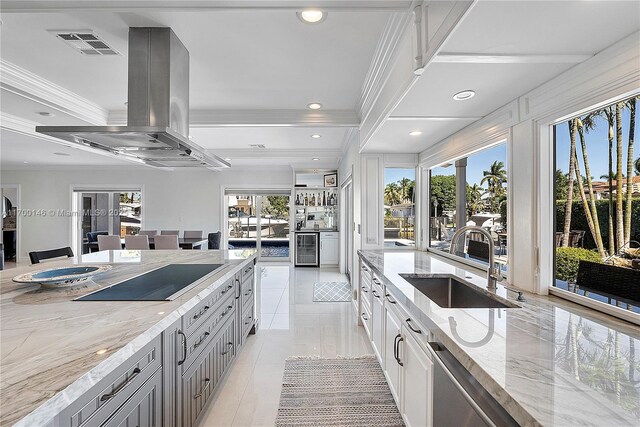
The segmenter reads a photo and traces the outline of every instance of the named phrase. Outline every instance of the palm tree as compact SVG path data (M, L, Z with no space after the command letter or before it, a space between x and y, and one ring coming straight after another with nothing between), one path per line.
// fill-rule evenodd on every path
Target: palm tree
M627 185L626 204L625 215L626 213L624 228L624 242L629 242L631 239L631 222L632 210L633 188L633 180L632 176L633 168L633 149L635 129L635 121L636 97L633 97L626 102L627 109L629 107L630 114L627 156L627 179L626 183ZM635 163L639 163L639 158Z
M625 243L624 236L623 198L623 146L622 123L622 110L624 106L624 102L618 102L615 106L616 136L616 232L617 248L619 249L623 247Z
M498 199L504 192L503 183L506 183L507 179L507 174L504 168L504 163L500 161L494 161L488 171L483 171L483 177L480 183L481 185L487 183L488 188L487 191L490 195L489 202L491 210L495 213L499 208Z
M400 190L399 186L395 183L389 183L385 188L384 195L385 203L390 206L396 205L401 202L401 197Z
M608 135L609 152L608 159L608 168L609 176L608 180L609 194L608 212L609 226L609 253L614 255L615 251L614 229L613 224L613 213L614 209L613 198L613 188L612 184L613 166L612 154L613 150L613 140L614 136L613 131L614 129L615 117L611 106L604 108L600 113L604 115L608 123L609 128Z
M404 201L409 200L409 191L412 180L408 178L405 177L398 181L399 190L400 194L401 201Z
M568 123L570 138L570 155L568 184L567 197L565 208L565 219L563 228L562 247L568 247L571 221L572 208L574 184L576 149L576 139L577 121L574 119L570 119Z
M635 174L638 175L640 175L640 157L636 159L634 163Z
M467 186L467 208L469 216L473 216L482 210L484 206L484 202L482 198L484 191L482 187L477 184L473 184L473 186Z
M586 215L589 222L589 227L597 247L598 251L603 258L606 256L602 239L596 204L596 197L593 190L592 180L588 158L587 146L586 143L583 126L587 128L587 130L595 128L595 122L589 113L585 118L584 123L579 117L577 120L577 128L580 140L583 159L585 170L587 184L589 192L589 205L587 205L585 200L585 212L590 212L591 215ZM581 178L578 173L578 180L580 185ZM585 190L581 190L583 194Z

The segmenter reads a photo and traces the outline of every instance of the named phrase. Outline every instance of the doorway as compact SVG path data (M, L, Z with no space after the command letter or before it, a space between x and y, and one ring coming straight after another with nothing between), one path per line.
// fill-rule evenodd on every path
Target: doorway
M342 204L344 207L343 228L344 232L343 247L343 252L345 255L343 259L344 271L348 278L350 283L352 283L353 265L353 253L354 225L353 202L353 189L352 178L348 178L342 187Z
M225 230L225 240L227 249L257 249L259 261L282 261L287 262L291 260L290 217L291 191L264 190L225 190L225 204L227 208Z

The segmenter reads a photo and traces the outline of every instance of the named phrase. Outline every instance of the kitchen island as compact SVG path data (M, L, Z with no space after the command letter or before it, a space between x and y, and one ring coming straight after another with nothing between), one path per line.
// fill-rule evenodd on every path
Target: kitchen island
M439 425L433 412L447 406L455 406L451 401L437 409L434 399L443 392L434 373L439 362L435 352L430 352L428 347L446 349L519 425L570 426L640 426L640 389L638 368L640 341L640 332L637 326L552 296L539 296L524 292L524 301L517 300L518 295L499 284L494 294L506 306L499 308L442 308L410 282L417 277L453 278L480 293L488 293L486 274L472 268L426 252L412 251L368 251L360 251L360 285L358 313L381 363L405 419L419 425ZM420 386L424 392L415 393Z
M51 425L77 425L114 424L137 388L151 387L143 407L147 413L144 424L161 426L188 425L194 423L207 398L213 393L215 385L242 346L247 333L258 326L255 317L254 266L256 255L255 250L229 251L124 251L98 252L75 258L0 272L1 382L0 425L36 426ZM171 301L73 301L79 297L168 264L222 264L220 268L198 281L196 286ZM71 265L112 264L111 270L82 285L65 289L48 290L34 284L14 283L12 277L26 272ZM196 397L198 408L185 400L191 392L191 386L203 391ZM198 372L206 372L206 378L197 378ZM212 371L215 363L215 379Z

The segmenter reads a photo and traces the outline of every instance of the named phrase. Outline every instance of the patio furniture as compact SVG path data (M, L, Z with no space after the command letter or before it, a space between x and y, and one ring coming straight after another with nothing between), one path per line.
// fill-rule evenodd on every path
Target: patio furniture
M560 247L562 246L562 242L563 234L562 232L556 232L555 235L555 245L556 247Z
M37 264L44 260L62 257L73 257L74 255L72 249L69 247L63 247L65 248L51 249L53 250L35 251L29 252L29 256L32 264Z
M144 235L125 235L125 248L129 250L149 250L149 240L148 236Z
M221 233L220 231L217 232L208 234L208 249L220 249Z
M179 243L177 235L156 235L153 240L154 242L154 249L159 250L175 250L179 249Z
M611 299L633 305L640 306L640 271L635 269L613 265L596 263L582 260L579 263L578 272L576 280L576 286L583 290L594 292L602 295Z
M194 238L201 239L203 235L203 231L201 230L193 230L189 231L185 230L184 233L184 238Z
M97 237L100 235L107 235L110 233L107 231L97 231L95 232L87 232L85 241L83 243L83 247L87 249L87 251L83 250L83 253L90 252L91 252L92 246L93 243L97 243Z
M108 250L121 250L121 243L120 236L114 235L97 235L98 249L99 251Z
M139 235L146 235L151 237L152 236L158 235L157 230L140 230L138 234Z
M489 255L490 245L482 241L474 240L469 240L467 248L467 255L472 258L478 259L489 263L490 256Z
M161 230L161 235L179 235L179 230Z
M569 241L568 243L569 247L582 248L583 248L585 231L581 230L571 230L569 234Z

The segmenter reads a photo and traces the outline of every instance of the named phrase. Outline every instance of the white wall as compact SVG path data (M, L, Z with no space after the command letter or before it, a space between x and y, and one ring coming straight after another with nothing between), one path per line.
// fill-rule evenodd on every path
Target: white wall
M262 188L270 185L279 186L293 186L293 176L289 167L271 167L246 169L234 168L219 173L207 170L187 171L169 171L146 168L92 170L88 169L64 170L2 170L0 181L4 184L21 184L21 209L71 210L71 187L75 185L90 186L119 185L138 185L143 187L143 227L147 229L202 229L206 233L221 230L221 186L241 185L245 187L253 185ZM21 217L20 261L24 261L30 251L71 245L71 220L68 216L42 216Z

